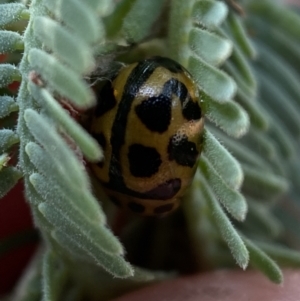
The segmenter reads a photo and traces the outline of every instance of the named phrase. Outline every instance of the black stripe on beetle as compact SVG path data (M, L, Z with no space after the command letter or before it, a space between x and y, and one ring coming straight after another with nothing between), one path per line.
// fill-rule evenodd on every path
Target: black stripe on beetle
M107 112L114 108L117 103L113 92L113 88L111 82L107 82L102 89L99 95L98 96L98 102L96 107L95 112L96 117L100 117L106 113Z
M130 112L132 104L141 86L144 84L154 71L156 67L155 64L150 64L146 61L142 61L134 68L129 76L124 88L123 95L117 111L115 119L113 123L111 137L110 141L112 148L112 159L110 163L109 172L109 177L111 186L120 187L125 187L124 180L122 174L122 169L120 163L120 150L122 146L125 142L125 136L127 124L128 116Z

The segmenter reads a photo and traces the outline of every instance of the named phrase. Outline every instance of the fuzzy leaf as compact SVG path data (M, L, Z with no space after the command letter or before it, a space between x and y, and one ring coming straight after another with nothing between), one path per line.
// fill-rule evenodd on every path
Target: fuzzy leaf
M299 26L300 28L300 19L298 14L286 6L280 4L273 1L254 1L249 3L250 8L252 13L255 13L260 16L263 16L264 20L268 22L270 26L274 26L296 41L299 41L300 37Z
M93 161L99 161L103 158L103 154L96 140L91 137L79 124L72 119L69 115L58 103L46 89L42 89L32 83L29 83L29 89L32 94L37 101L44 106L49 113L52 118L56 120L57 123L61 125L64 129L74 140L88 160Z
M230 61L235 65L238 70L240 75L239 80L243 80L243 81L247 87L251 92L252 95L256 95L257 88L257 84L255 76L253 71L248 62L246 58L236 45L233 48L233 52L231 58L230 56Z
M234 13L230 13L227 19L225 24L228 24L227 29L229 32L231 36L235 41L244 55L252 59L256 58L257 54L257 52L248 35L246 32L245 28L242 23L241 18L237 17Z
M228 75L203 61L201 59L194 56L190 56L188 65L188 69L201 89L203 89L205 93L207 93L210 97L219 102L223 102L228 101L233 97L235 93L237 88L235 83ZM217 85L218 89L215 88Z
M240 90L238 89L236 101L245 109L249 116L251 125L258 129L265 131L269 128L270 118L270 117L267 111L263 108L261 104L254 99L246 95Z
M106 223L106 218L103 212L99 209L99 205L97 201L88 189L84 189L80 186L73 185L68 175L68 171L61 168L60 162L56 160L51 160L48 154L38 145L32 142L30 142L26 145L25 150L29 157L31 161L40 173L44 175L48 180L51 184L56 185L70 198L71 198L74 204L92 220L99 223Z
M241 185L243 181L243 173L241 168L239 164L232 156L220 143L208 130L204 130L204 142L203 153L207 158L217 172L221 177L226 182L228 186L234 189L238 189Z
M67 30L57 22L49 18L43 17L38 17L34 19L33 27L34 31L37 36L46 47L53 51L56 56L68 65L77 72L82 74L86 73L90 71L94 68L95 64L94 58L89 47L82 40L72 33Z
M208 202L214 218L216 224L223 238L227 244L230 249L232 254L236 261L238 265L244 269L247 267L249 259L249 255L247 250L242 240L239 235L236 231L228 218L222 209L219 203L211 191L209 186L204 179L201 179L202 184L200 188L204 196Z
M193 7L192 12L192 16L195 22L200 25L203 25L209 28L214 28L220 25L225 19L227 17L228 9L226 5L220 1L216 1L202 0L200 1L196 1Z
M216 102L212 99L205 95L203 98L202 106L204 110L206 117L220 128L230 136L238 138L244 135L248 130L250 125L250 121L247 112L238 104L232 101L229 101L224 103L220 103Z
M104 20L106 31L107 36L110 37L114 36L121 30L123 23L123 21L130 10L135 0L125 0L117 2L114 10L111 14L104 19Z
M260 229L252 233L258 234L262 232L272 238L278 238L283 232L283 226L281 222L274 216L269 207L266 206L266 201L259 199L260 200L255 200L251 198L247 197L247 201L249 208L249 213L247 218L249 218L248 223L252 223Z
M31 109L27 109L24 114L24 118L29 129L33 135L37 140L43 147L48 154L55 162L59 162L61 168L68 172L68 176L70 181L76 186L81 187L82 189L86 188L90 186L88 178L84 170L82 163L77 159L75 155L70 149L65 142L59 135L56 131L53 125L49 123L46 119L35 111Z
M76 33L80 38L88 43L93 43L102 38L104 34L104 29L102 25L97 18L97 15L95 15L95 11L83 2L78 0L45 0L44 2L47 7L55 16L59 21L62 21Z
M18 111L18 109L19 109L17 104L13 98L9 96L0 96L0 119L5 117L9 115L9 114L13 112Z
M76 107L85 109L91 106L95 103L95 99L88 85L83 81L79 75L72 70L66 66L64 66L56 59L51 55L41 50L37 49L31 49L29 55L29 61L31 65L35 70L39 74L45 79L47 79L47 84L57 91L62 96L68 98L70 102L74 104Z
M261 71L258 76L261 86L261 95L262 99L269 99L273 101L271 102L264 101L264 105L268 110L273 112L280 119L280 123L284 124L293 137L300 139L300 123L298 109L297 107L287 93L276 82L273 78L266 73Z
M267 199L272 199L278 197L288 190L288 183L284 178L277 176L272 173L265 170L254 168L244 164L242 166L244 172L245 178L243 187L243 191L250 196L258 198ZM255 189L252 188L255 187Z
M223 67L226 72L233 78L237 85L238 89L238 93L241 92L251 99L256 98L257 94L256 87L254 88L249 85L245 79L242 73L243 71L239 69L240 67L235 63L231 60L227 60L224 65Z
M242 137L240 141L242 142L241 144L245 146L249 149L254 151L256 154L269 160L275 160L277 157L277 151L273 141L267 136L266 137L265 133L254 128L250 128L250 129L246 136Z
M84 258L88 255L89 257L93 259L93 262L102 267L111 274L116 277L122 278L126 278L132 276L134 272L132 268L121 256L108 254L97 248L89 248L91 245L81 241L81 237L77 237L76 233L74 233L72 226L70 229L62 231L56 230L52 232L52 237L65 249L73 256L77 256L80 258ZM41 206L41 210L46 213L48 209L45 205Z
M206 30L198 29L200 28L196 28L191 30L189 37L189 45L196 55L200 57L209 64L215 65L219 65L223 63L230 55L232 50L232 45L230 41L219 36Z
M57 301L60 299L64 286L66 283L67 270L63 263L58 256L55 256L55 254L49 250L44 254L43 263L43 267L42 271L43 279L43 301Z
M0 7L0 28L2 28L8 25L21 19L22 18L22 14L26 8L23 4L19 3L11 3L7 4L1 4Z
M13 131L8 129L1 129L0 132L0 153L2 153L6 151L13 145L17 143L18 143L19 139L18 135Z
M114 254L123 255L124 251L122 246L109 229L104 226L104 225L90 219L81 208L78 208L73 200L54 184L50 189L46 178L39 174L32 174L29 179L37 192L41 195L48 205L54 207L59 212L63 219L54 224L54 227L63 227L63 224L67 223L75 225L78 233L86 238L92 243L96 245L104 251L104 252Z
M285 125L280 121L282 120L273 114L271 113L269 114L273 117L270 120L271 124L269 134L270 132L270 137L274 139L275 142L277 147L283 158L291 158L295 156L296 154L296 149L294 139L293 137L287 129Z
M297 250L292 250L283 245L280 245L271 243L259 242L255 242L257 246L277 261L282 265L286 266L290 266L293 268L300 267L300 252Z
M261 169L262 168L265 170L269 170L270 172L270 168L265 160L259 156L259 154L253 151L251 151L251 148L247 148L244 144L239 141L230 138L219 131L213 131L217 137L221 140L224 145L230 152L234 156L242 163L246 163L255 168Z
M261 69L265 70L268 74L268 76L271 76L275 83L275 81L280 84L282 90L283 88L285 92L288 93L294 103L298 106L300 106L300 87L298 81L299 77L295 70L290 65L285 63L285 58L277 54L274 49L265 45L261 43L256 42L257 47L259 51L259 58L258 63Z
M154 23L158 17L164 4L164 0L155 0L149 1L139 0L135 0L130 9L128 13L123 20L122 30L126 39L131 43L135 43L140 41L148 35L151 27Z
M20 50L24 48L23 40L22 36L15 32L9 31L0 31L0 52L1 54L14 52L16 50ZM1 10L1 5L0 8Z
M208 160L203 156L202 156L200 160L200 168L208 183L214 192L218 199L226 209L236 220L241 221L245 219L247 211L247 204L243 196L238 192L230 188L224 181L212 166Z
M14 81L20 81L21 77L19 70L14 66L10 64L0 64L0 88L1 88L5 87Z
M17 169L9 166L4 168L0 171L0 198L1 198L13 188L21 177L22 177L22 173Z
M283 280L283 276L281 271L277 264L266 254L261 250L254 244L249 240L244 237L243 238L243 239L249 251L250 255L250 263L260 270L261 271L272 281L276 283L281 283Z

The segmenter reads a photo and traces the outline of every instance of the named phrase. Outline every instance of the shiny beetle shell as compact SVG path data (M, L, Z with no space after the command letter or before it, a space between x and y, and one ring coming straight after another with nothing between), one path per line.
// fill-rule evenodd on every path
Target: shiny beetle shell
M201 145L204 121L199 103L199 92L188 71L171 59L159 57L154 57L127 66L121 69L116 77L105 85L98 95L98 103L95 109L91 124L91 133L103 149L105 160L91 167L95 175L99 179L108 195L117 206L144 215L164 215L176 209L184 192L192 180L196 169L196 163L201 150Z

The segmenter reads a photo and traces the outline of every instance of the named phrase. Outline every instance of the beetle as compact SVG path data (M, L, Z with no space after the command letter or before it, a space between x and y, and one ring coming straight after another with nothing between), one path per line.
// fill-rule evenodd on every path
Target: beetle
M98 101L92 117L90 131L93 136L101 146L104 152L104 160L92 165L91 169L112 201L120 207L142 215L159 216L166 215L177 208L186 189L190 185L197 167L197 160L201 151L204 122L201 107L200 93L189 72L174 60L163 57L151 57L135 63L122 67L115 77L106 83L97 95Z

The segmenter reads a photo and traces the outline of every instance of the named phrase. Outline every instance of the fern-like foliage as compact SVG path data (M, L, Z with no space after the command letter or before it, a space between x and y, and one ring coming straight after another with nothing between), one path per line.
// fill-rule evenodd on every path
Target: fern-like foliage
M279 3L275 4L271 1L241 1L248 17L242 19L226 1L206 0L171 1L151 0L124 0L116 2L111 0L33 0L28 4L12 3L0 5L0 53L12 53L23 50L18 66L8 63L0 64L0 117L3 121L3 127L0 131L0 197L4 196L23 176L26 198L30 205L35 224L42 234L43 246L30 268L30 275L20 287L23 291L22 300L66 300L79 300L87 296L92 299L108 299L117 294L152 281L173 277L174 273L152 271L134 266L138 261L128 262L124 247L109 227L114 213L104 199L97 199L87 168L87 162L98 162L103 156L99 145L70 113L73 109L82 113L95 105L96 99L87 79L94 73L106 78L115 68L116 61L128 62L151 55L163 55L175 59L190 71L199 87L202 107L206 117L203 151L192 187L187 194L179 213L163 222L134 219L120 236L126 247L130 241L128 258L140 249L139 240L143 238L145 229L150 225L154 230L151 249L153 261L160 262L169 256L168 251L172 250L170 234L183 218L197 267L202 267L204 262L211 268L232 264L231 255L237 264L244 269L250 264L255 266L275 282L282 282L282 276L279 267L267 254L284 263L295 265L300 263L300 255L278 244L284 228L292 232L299 221L290 211L273 209L283 194L288 193L293 205L298 206L299 162L296 155L299 145L294 138L300 135L298 72L296 68L300 61L298 51L299 29L290 24L300 24L300 17ZM14 81L21 82L17 96L10 93L6 87ZM18 148L18 162L14 165L12 158ZM17 127L13 122L13 115L18 112ZM17 30L26 20L26 31ZM42 280L37 290L33 289L41 275ZM299 232L293 234L299 243ZM8 61L15 61L12 55ZM165 265L152 265L161 268Z

